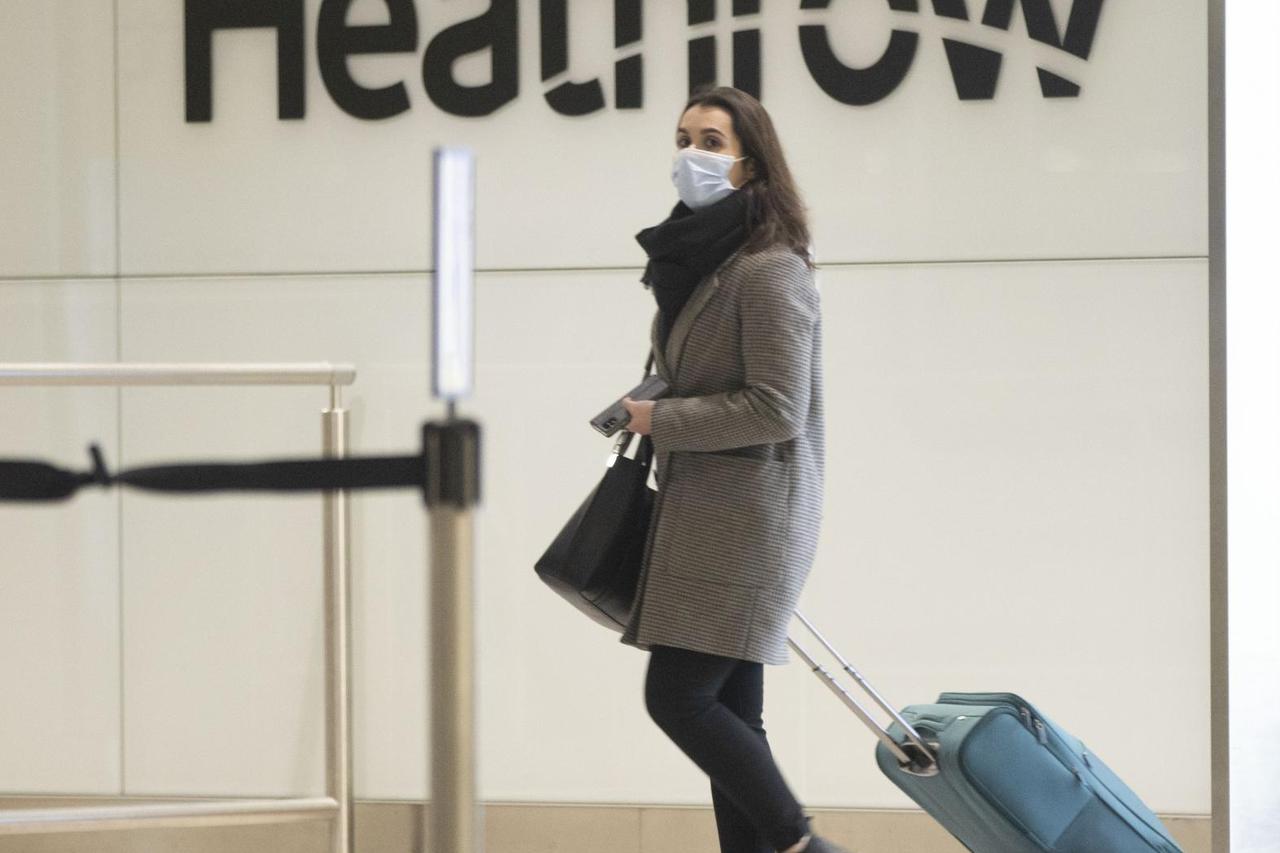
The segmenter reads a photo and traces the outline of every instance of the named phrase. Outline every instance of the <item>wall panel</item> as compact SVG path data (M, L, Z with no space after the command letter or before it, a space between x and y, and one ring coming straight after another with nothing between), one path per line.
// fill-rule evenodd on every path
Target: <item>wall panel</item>
M6 0L0 34L0 114L5 117L0 162L0 276L67 276L112 274L115 269L116 200L115 196L114 47L112 0Z
M134 793L280 793L318 791L323 784L321 503L318 497L223 496L175 501L130 494L125 502L126 656L136 674L127 701L129 789ZM385 276L381 279L152 280L123 283L125 358L137 360L248 361L349 361L358 365L359 381L345 403L351 411L352 449L368 453L413 449L426 403L426 289L420 280ZM385 753L393 764L403 755L406 739L421 738L423 516L413 495L363 495L356 501L353 587L357 653L388 661L387 668L357 666L357 761ZM132 463L171 458L249 458L320 453L320 411L328 402L325 389L218 389L139 389L124 398L125 454Z
M932 701L943 690L1021 692L1091 745L1159 811L1208 812L1207 405L1206 264L1191 261L882 267L823 272L830 412L829 505L817 568L803 604L895 703ZM816 803L907 804L895 791L876 783L867 740L844 708L825 697L812 700L804 729L824 760L810 764L809 795ZM1157 743L1178 743L1177 773L1150 757ZM1125 715L1137 706L1178 709L1135 722Z
M44 505L0 504L0 686L0 791L118 793L120 768L119 547L117 498L111 493L89 491L73 502ZM116 347L115 287L101 282L69 281L22 282L0 281L0 363L113 360ZM112 389L0 387L0 456L42 458L75 468L88 467L87 445L96 441L113 462L118 445L116 392Z

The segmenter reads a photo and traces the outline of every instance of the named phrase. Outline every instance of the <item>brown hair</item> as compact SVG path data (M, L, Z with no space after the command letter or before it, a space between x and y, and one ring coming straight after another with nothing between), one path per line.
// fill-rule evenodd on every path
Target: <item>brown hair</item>
M721 109L729 114L744 155L753 169L753 176L741 189L747 196L747 221L748 235L744 251L755 252L777 245L788 247L812 266L809 256L810 236L805 208L788 167L772 120L762 104L751 95L733 87L701 87L692 93L681 114L696 106Z

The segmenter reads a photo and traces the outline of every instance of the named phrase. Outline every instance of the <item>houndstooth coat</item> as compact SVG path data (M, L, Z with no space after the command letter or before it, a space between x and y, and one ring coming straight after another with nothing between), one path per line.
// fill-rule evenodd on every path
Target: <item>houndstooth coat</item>
M672 392L653 406L651 434L656 454L657 493L636 596L621 642L642 648L667 645L769 664L787 663L787 628L816 551L823 509L824 449L820 301L811 270L794 252L779 248L752 254L736 253L697 286L677 318L665 348L657 347L658 316L650 329L657 373L669 383Z

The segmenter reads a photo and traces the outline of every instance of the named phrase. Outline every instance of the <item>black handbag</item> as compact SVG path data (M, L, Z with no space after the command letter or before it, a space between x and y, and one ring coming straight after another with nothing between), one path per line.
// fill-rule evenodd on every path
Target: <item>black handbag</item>
M585 614L600 624L620 632L626 624L634 599L642 565L654 495L648 484L653 457L653 446L650 436L639 437L634 458L625 455L636 435L623 429L617 438L604 476L569 520L536 564L535 571L550 587Z

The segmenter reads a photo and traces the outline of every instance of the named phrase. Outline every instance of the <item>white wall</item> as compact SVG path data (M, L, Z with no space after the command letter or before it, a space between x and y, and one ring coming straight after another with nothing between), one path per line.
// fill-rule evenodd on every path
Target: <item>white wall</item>
M929 701L939 690L1020 690L1085 739L1161 811L1208 813L1206 208L1204 10L1141 0L1106 5L1088 62L1029 40L1019 12L1009 32L860 1L813 12L766 0L763 15L697 28L720 34L723 69L733 28L764 29L764 91L813 214L824 306L829 445L827 528L803 607L895 702ZM277 120L274 38L263 30L215 35L213 122L184 122L182 5L160 0L9 0L0 40L6 155L0 185L6 217L30 231L0 230L0 360L353 360L361 375L350 397L357 452L411 449L420 422L438 411L427 392L429 161L435 143L471 144L479 153L478 395L464 407L486 425L485 506L479 521L481 787L486 799L707 803L706 783L645 716L640 695L645 657L584 620L539 585L531 564L600 473L608 447L583 421L639 375L653 301L637 282L642 256L630 237L674 202L666 176L674 119L685 88L684 3L645 3L645 108L565 118L546 106L538 66L538 3L521 2L520 97L492 116L462 120L439 111L424 94L419 67L427 40L488 4L419 0L418 52L351 60L366 86L406 79L411 110L381 123L351 119L327 96L315 61L316 0L307 3L307 118ZM0 684L0 790L149 793L304 793L321 788L319 499L222 497L173 500L90 495L65 508L0 508ZM356 788L362 798L424 795L424 518L415 496L360 495L355 502ZM209 390L0 392L6 410L34 414L0 423L2 453L78 461L88 440L101 440L115 465L180 457L291 455L318 449L318 393ZM801 666L769 669L768 728L786 775L810 806L906 805L869 759L873 741ZM922 33L918 58L898 91L871 107L839 105L810 80L795 37L799 23L826 23L843 62L873 62L893 26ZM613 79L610 4L571 2L571 77ZM940 41L946 35L1005 52L995 99L959 101ZM1036 63L1080 82L1080 98L1041 98ZM358 0L351 21L378 22L383 3ZM1123 708L1177 708L1122 724ZM485 79L473 57L458 63L460 79ZM1153 762L1153 743L1179 750ZM1060 22L1072 4L1052 0Z

